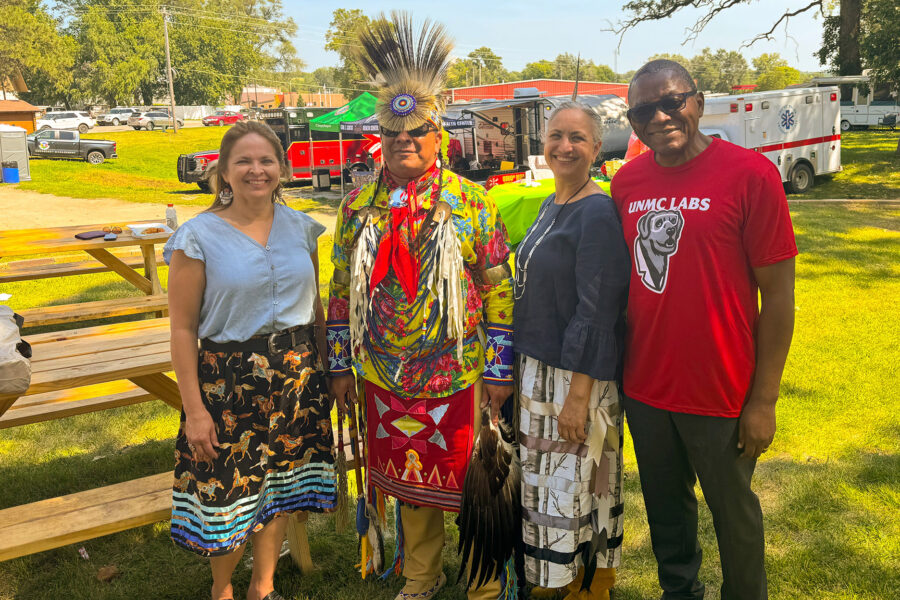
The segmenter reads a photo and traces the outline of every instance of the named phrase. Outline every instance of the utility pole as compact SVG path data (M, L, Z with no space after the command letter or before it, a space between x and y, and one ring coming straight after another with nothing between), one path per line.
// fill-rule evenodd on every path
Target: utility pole
M576 101L578 93L578 89L580 74L580 52L579 52L576 63L575 78L574 88L572 98L572 102Z
M173 131L177 134L178 130L177 119L175 113L175 106L173 80L170 55L169 40L167 24L168 22L168 15L165 5L161 10L162 12L164 28L165 48L168 85L171 111L171 116L173 124Z

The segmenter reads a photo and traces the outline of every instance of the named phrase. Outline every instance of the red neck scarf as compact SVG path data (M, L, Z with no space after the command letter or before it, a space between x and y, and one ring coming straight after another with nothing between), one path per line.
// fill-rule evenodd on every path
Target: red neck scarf
M419 266L418 259L411 247L411 240L415 237L416 221L420 206L418 192L430 189L441 170L434 164L422 176L407 183L404 191L384 166L382 173L383 181L389 192L390 221L389 228L382 236L377 252L370 280L370 290L374 290L385 278L389 270L393 270L407 299L408 305L414 301L419 283Z

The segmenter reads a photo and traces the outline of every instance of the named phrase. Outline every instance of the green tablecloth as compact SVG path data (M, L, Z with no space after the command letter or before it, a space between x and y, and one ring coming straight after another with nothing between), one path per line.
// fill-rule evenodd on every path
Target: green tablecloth
M537 217L542 202L551 194L555 192L555 182L552 178L533 182L536 186L530 187L521 182L517 182L499 185L488 191L488 196L494 200L509 234L511 246L515 247L523 238L527 230L533 223ZM610 183L605 181L595 180L602 190L609 194Z

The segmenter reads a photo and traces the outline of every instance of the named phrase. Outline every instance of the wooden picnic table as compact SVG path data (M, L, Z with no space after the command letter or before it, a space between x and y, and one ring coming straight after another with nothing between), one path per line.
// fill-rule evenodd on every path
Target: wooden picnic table
M100 230L112 224L90 225L0 231L0 259L25 256L61 254L83 251L108 269L116 273L147 295L157 295L163 292L158 275L157 257L155 246L168 240L171 234L163 233L143 238L134 237L128 228L120 225L123 230L115 241L106 241L101 237L89 240L81 240L74 237L77 233ZM140 248L143 257L144 275L142 275L118 256L110 252L112 248ZM53 263L51 258L29 260L29 267L35 267L33 274L28 272L14 280L24 280L41 277L40 268L42 262ZM73 267L72 274L86 272L80 265L77 269ZM153 223L157 221L139 221L135 224ZM53 275L65 275L70 273L57 271Z

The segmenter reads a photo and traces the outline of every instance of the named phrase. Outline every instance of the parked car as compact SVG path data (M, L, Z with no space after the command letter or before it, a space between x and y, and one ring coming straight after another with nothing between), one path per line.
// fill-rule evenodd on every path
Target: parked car
M126 123L129 117L133 114L139 112L136 108L117 107L111 109L106 113L98 116L97 121L100 124L110 124L116 126Z
M203 126L209 126L216 125L220 126L228 124L232 124L244 119L244 114L233 111L218 110L212 115L207 116L202 119Z
M26 140L28 152L31 157L64 158L75 158L82 159L92 164L100 164L109 158L118 158L116 151L116 142L107 140L87 139L82 139L79 132L63 130L44 130L27 136Z
M49 112L36 121L36 129L39 131L51 129L54 130L77 129L80 133L85 133L97 124L86 112L67 111L65 112Z
M134 113L127 121L127 125L132 127L136 130L144 129L149 131L157 127L161 128L165 131L167 128L172 126L172 119L167 112L161 111L150 111L148 112L142 112ZM182 119L177 119L177 126L182 128L184 124Z

